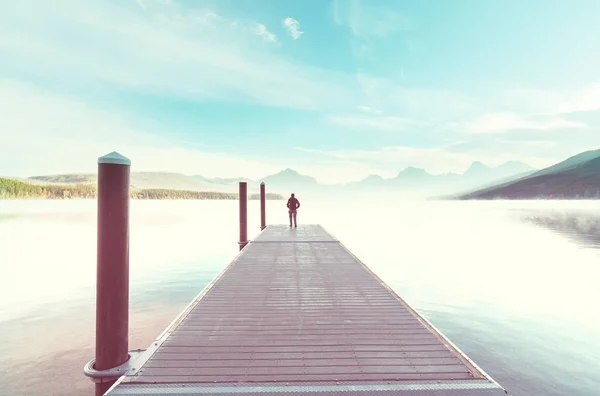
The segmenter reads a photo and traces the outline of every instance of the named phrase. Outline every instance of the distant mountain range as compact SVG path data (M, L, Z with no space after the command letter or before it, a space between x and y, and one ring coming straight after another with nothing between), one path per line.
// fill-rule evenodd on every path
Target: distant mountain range
M525 176L464 194L457 198L462 199L600 199L600 150L594 150L581 153L554 165Z
M199 191L236 192L240 181L246 181L250 192L257 192L262 181L266 183L268 191L286 195L293 191L303 194L316 194L336 192L385 191L423 190L429 192L454 192L514 179L535 172L534 169L523 163L515 161L509 161L497 167L490 167L478 161L473 163L463 174L453 173L434 175L421 168L407 167L392 178L384 178L379 175L371 175L359 181L334 185L321 184L313 177L301 174L289 168L257 180L242 178L209 178L199 175L187 175L179 173L155 172L131 172L131 186L140 189L160 188ZM76 183L85 184L97 182L97 174L64 174L60 175L34 176L26 180L33 182L71 184Z
M391 178L385 179L378 175L371 175L360 181L349 183L347 187L357 189L361 189L365 187L380 189L425 189L429 191L442 192L457 191L471 188L480 187L487 184L523 176L535 172L535 169L523 163L515 161L509 161L497 167L490 167L478 161L472 163L468 169L462 174L452 173L447 173L438 175L434 175L421 168L409 167L399 172L395 177Z

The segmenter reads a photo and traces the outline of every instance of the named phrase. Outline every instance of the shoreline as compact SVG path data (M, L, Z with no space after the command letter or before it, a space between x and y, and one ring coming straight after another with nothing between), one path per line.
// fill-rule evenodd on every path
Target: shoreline
M95 201L97 197L38 197L16 198L0 198L0 201ZM163 198L147 197L132 197L130 199L138 201L210 201L237 201L239 197L229 198L189 198L167 197ZM282 197L283 198L266 198L266 201L281 201L286 199ZM259 201L261 197L248 197L248 201Z
M0 178L0 200L28 200L32 199L53 200L82 199L96 199L97 195L97 185L93 184L76 184L72 185L56 184L32 184L11 179ZM142 188L130 187L130 198L142 200L238 200L239 194L235 192L228 192L197 190L192 190L161 188ZM282 200L286 199L280 194L276 193L266 193L266 200ZM248 194L248 200L259 200L261 195L257 193Z

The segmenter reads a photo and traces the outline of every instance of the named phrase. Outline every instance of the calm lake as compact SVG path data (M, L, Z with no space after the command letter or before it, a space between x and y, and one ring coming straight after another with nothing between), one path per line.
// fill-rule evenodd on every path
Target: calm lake
M574 202L471 202L363 199L356 201L303 200L298 215L299 223L321 223L397 292L514 396L534 395L555 396L599 395L600 383L600 242L593 235L595 217L600 213L600 201ZM96 240L96 201L0 201L0 340L0 395L93 395L93 385L83 374L83 365L94 356ZM130 349L146 347L237 253L238 209L237 201L131 201L130 279ZM284 201L268 201L267 223L285 223L287 215ZM249 202L250 238L259 230L259 207L257 201ZM592 232L586 237L560 225L564 222ZM546 223L526 220L532 216L554 220Z

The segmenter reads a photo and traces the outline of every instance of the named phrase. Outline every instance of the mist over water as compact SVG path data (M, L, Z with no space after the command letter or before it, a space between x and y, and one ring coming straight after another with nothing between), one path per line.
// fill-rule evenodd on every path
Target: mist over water
M443 333L513 395L597 395L600 384L600 316L596 305L600 298L600 281L598 217L600 201L539 201L517 202L493 201L424 201L416 197L340 195L332 199L304 198L297 193L302 205L298 212L298 223L320 223ZM96 240L96 201L0 201L0 336L6 342L0 343L0 394L20 395L39 394L90 395L94 385L82 374L82 367L94 355ZM236 201L132 201L130 235L130 349L145 348L237 253L238 205ZM285 201L267 201L267 223L287 223ZM249 201L249 237L259 232L259 202Z

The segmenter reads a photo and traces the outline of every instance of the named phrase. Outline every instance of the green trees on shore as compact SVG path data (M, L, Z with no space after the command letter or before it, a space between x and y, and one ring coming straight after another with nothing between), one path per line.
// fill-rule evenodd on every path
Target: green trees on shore
M95 184L34 184L6 178L0 178L0 199L92 199L96 197L97 189ZM137 189L131 188L131 197L134 199L144 199L167 200L180 199L203 200L238 200L238 193L233 193L202 191L176 190L168 189ZM280 200L285 199L280 194L267 193L265 197L269 200ZM248 198L252 200L260 199L258 194L250 194Z
M64 185L36 184L23 182L16 180L0 178L0 199L33 199L37 198L50 199L90 198L96 197L96 187L90 184Z

